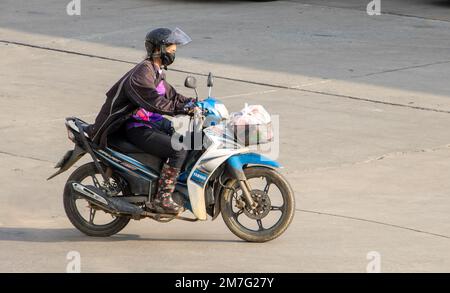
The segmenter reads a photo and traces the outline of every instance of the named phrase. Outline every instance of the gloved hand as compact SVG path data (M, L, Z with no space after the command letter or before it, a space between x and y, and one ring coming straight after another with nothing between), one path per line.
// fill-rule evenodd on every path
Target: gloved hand
M194 113L195 115L197 108L200 113L202 112L201 108L200 108L196 106L195 106L192 108L187 109L186 115L193 116L194 116Z
M184 112L187 116L188 115L192 116L194 113L196 107L197 107L195 103L195 99L192 99L192 100L185 104L184 108Z

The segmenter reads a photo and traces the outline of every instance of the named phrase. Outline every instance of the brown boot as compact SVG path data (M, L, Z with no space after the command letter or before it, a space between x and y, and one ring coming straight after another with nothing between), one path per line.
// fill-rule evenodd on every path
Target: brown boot
M173 214L178 214L184 209L174 201L172 197L172 193L174 192L177 179L180 170L170 166L165 163L161 171L160 178L158 182L158 191L155 199L152 205L158 212L162 213Z

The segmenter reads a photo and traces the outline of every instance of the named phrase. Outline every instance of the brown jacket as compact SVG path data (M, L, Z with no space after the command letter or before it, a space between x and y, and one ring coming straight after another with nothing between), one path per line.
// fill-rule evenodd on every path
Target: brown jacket
M107 144L107 135L117 130L131 115L134 110L141 107L148 111L172 116L185 113L184 107L191 99L177 93L175 89L165 81L165 75L163 71L160 75L154 64L148 60L144 60L124 75L106 94L107 98L95 120L94 124L90 125L87 131L91 139L102 148ZM160 96L155 88L163 80L166 91L165 96Z

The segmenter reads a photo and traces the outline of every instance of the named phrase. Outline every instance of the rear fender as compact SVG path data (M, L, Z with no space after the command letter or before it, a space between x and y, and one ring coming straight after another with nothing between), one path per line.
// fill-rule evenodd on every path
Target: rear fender
M59 168L59 170L46 179L49 180L64 172L70 168L72 166L82 157L87 153L84 149L77 145L74 146L76 147L72 150L67 151L66 153L60 161L56 164L55 168Z

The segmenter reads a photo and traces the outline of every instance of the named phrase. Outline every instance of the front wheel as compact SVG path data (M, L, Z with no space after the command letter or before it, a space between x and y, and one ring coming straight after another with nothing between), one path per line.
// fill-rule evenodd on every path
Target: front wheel
M292 221L295 213L295 198L291 187L281 174L272 169L264 167L255 166L244 169L245 175L252 189L251 194L253 199L258 205L256 209L249 209L245 206L245 202L238 182L235 178L229 181L221 196L221 211L223 219L228 228L237 236L242 239L251 242L264 242L272 240L280 236L288 227Z

